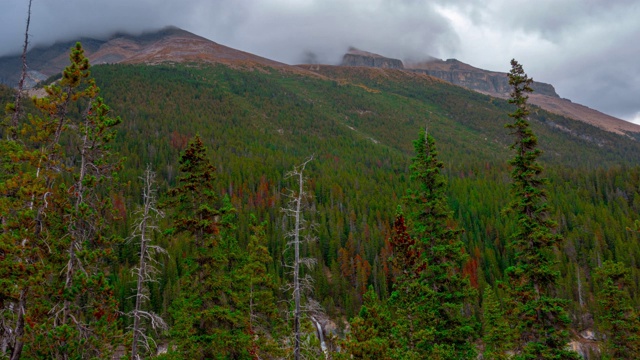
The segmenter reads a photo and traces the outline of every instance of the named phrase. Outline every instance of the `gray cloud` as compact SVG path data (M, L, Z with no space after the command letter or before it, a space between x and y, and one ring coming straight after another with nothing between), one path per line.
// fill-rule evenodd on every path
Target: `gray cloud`
M457 50L457 55L471 62L483 58L482 65L502 71L508 71L508 60L514 57L524 65L526 71L537 80L552 83L561 96L612 115L629 120L637 116L640 121L640 73L640 20L640 0L549 0L532 1L514 0L488 0L471 2L460 0L438 0L442 7L464 15L471 25L469 29L458 29L460 38L466 39L470 36L469 32L483 30L492 36L486 39L487 46L493 50L490 58L478 53L479 49L465 42Z
M640 112L640 64L637 60L640 56L640 0L542 0L534 2L521 0L235 0L33 0L31 37L32 45L48 44L81 36L105 37L117 31L138 32L174 25L225 45L290 64L304 62L312 54L318 62L337 63L349 45L395 58L419 60L430 55L443 58L456 57L472 65L492 70L508 71L509 59L516 57L534 79L554 84L561 96L622 118L631 119ZM27 0L2 0L3 10L0 14L0 55L19 52L23 38Z

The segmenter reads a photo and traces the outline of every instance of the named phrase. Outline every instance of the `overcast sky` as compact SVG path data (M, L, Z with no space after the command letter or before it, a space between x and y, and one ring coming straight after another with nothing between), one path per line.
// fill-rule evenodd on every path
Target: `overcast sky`
M528 75L536 80L553 84L560 96L621 118L640 123L640 0L304 0L33 0L31 32L32 45L49 44L57 40L67 40L80 36L104 37L116 31L139 32L174 25L224 45L290 64L304 62L312 52L323 63L338 63L349 46L396 58L420 60L430 55L441 59L454 58L484 69L508 72L510 58L516 58L523 66ZM0 56L19 52L23 37L28 0L0 0Z

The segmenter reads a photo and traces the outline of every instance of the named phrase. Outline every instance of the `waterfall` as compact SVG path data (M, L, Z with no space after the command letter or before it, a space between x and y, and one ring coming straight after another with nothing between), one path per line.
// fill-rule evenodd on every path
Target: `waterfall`
M322 351L325 355L325 359L329 359L329 355L328 350L326 344L324 340L324 336L322 327L320 323L315 317L311 316L310 318L314 324L316 328L317 335L320 342L321 347Z

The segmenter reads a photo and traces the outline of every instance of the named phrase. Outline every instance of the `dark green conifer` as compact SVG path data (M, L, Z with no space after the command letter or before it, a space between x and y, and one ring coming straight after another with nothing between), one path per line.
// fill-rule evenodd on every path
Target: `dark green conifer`
M489 360L506 360L510 358L507 352L513 349L512 337L513 332L509 326L505 316L505 313L492 288L487 286L483 295L483 337L484 347L483 358Z
M343 351L337 355L339 359L376 359L387 360L392 359L392 351L395 346L395 343L390 336L393 330L394 322L391 314L385 303L379 300L371 285L363 297L363 304L358 315L350 321L350 331L341 345Z
M228 200L220 205L215 189L215 167L211 164L202 140L197 135L189 143L179 159L181 175L175 188L169 191L170 199L168 204L173 207L174 228L171 230L176 234L184 233L192 243L194 255L186 260L185 274L180 278L181 295L174 301L172 312L174 323L171 333L176 341L178 355L185 359L198 358L248 358L250 347L250 335L246 330L247 323L246 314L236 309L236 304L239 300L234 288L230 266L229 247L235 242L229 238L233 236L235 216L229 216L235 211ZM220 244L224 236L225 246Z
M266 232L267 222L258 223L255 216L251 215L250 229L251 233L244 262L239 270L235 281L242 298L242 308L248 315L247 333L252 336L250 349L251 357L256 358L269 358L281 355L281 350L275 340L282 324L279 318L276 295L277 287L275 281L268 271L267 265L273 261L266 244Z
M509 102L517 107L509 116L515 121L506 126L516 138L511 147L515 152L515 156L509 163L513 166L511 191L513 199L509 205L508 210L515 214L518 227L510 241L510 247L515 251L515 265L507 269L506 273L510 281L511 304L510 308L519 338L516 342L518 353L516 359L577 359L579 355L566 349L569 338L566 329L569 323L569 319L564 309L566 302L554 296L554 286L559 276L558 272L555 268L554 249L561 240L560 236L551 231L557 226L549 217L545 188L546 180L540 176L544 169L538 161L541 151L537 147L537 139L529 125L528 118L529 112L526 94L532 92L531 84L532 80L524 72L521 64L511 60L512 69L509 74L509 83L513 88Z
M476 352L473 342L476 338L476 323L469 309L477 293L470 285L469 279L462 273L462 267L467 258L460 236L462 230L455 225L447 203L446 192L446 180L441 172L444 166L438 159L434 139L424 131L414 143L416 154L411 165L412 177L418 184L418 188L410 191L407 197L407 202L410 209L410 233L415 242L415 252L422 255L412 270L416 273L415 280L398 284L396 297L399 311L410 323L405 327L406 333L403 337L410 339L409 348L415 347L415 351L425 357L446 359L473 358Z
M628 288L630 284L630 271L623 263L607 261L597 270L596 275L601 288L597 295L597 299L600 307L598 321L598 327L606 336L604 347L604 359L632 359L637 357L640 352L640 320L638 311L632 306Z

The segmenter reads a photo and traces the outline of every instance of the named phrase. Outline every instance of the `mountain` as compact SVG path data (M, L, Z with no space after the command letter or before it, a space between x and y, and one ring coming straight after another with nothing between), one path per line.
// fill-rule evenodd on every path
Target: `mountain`
M198 63L223 64L245 68L264 67L308 75L319 74L313 71L306 71L304 67L292 66L224 46L207 39L175 27L168 27L159 31L149 32L140 35L116 34L106 39L81 38L76 40L56 43L50 46L37 47L29 51L29 70L27 80L27 87L32 87L51 76L59 73L68 62L68 49L77 41L81 41L88 57L94 65L112 63L140 63L147 64L170 63ZM509 98L509 88L506 73L483 70L453 59L442 60L433 58L420 62L408 62L357 49L352 47L343 57L341 65L351 67L373 67L387 69L399 69L424 74L442 79L453 84L496 97ZM531 95L530 102L548 111L587 123L618 134L640 133L640 126L602 113L598 111L559 97L552 85L534 81L533 86L535 93ZM0 56L0 83L14 87L18 83L20 68L20 56Z
M405 69L402 60L384 57L380 55L364 51L351 47L347 53L343 57L341 65L344 66L362 66L395 69Z
M451 83L465 87L485 94L507 99L510 95L507 73L490 71L477 68L454 59L441 60L436 58L428 61L408 64L406 68L412 71L420 72L443 79ZM530 102L548 111L592 124L606 130L621 134L628 132L639 132L640 128L638 125L619 119L562 98L558 95L551 84L533 81L532 86L534 92L530 97Z
M479 291L504 279L505 269L512 265L514 250L504 245L513 232L516 220L502 211L509 202L509 179L512 136L504 126L513 107L500 97L473 91L422 72L400 67L396 61L376 60L396 67L307 65L291 66L230 49L174 28L137 37L119 34L108 40L85 41L87 53L102 64L91 67L102 96L114 114L122 117L112 149L125 158L122 170L117 172L122 184L110 193L124 222L114 232L125 238L140 199L140 176L147 163L158 173L159 195L177 183L180 155L191 136L199 134L217 171L216 191L234 206L238 248L248 248L252 215L267 223L265 238L274 261L268 263L269 272L280 284L286 281L285 235L288 221L281 211L287 190L293 185L284 174L312 154L316 157L307 168L317 242L309 244L304 253L318 260L318 266L307 273L315 280L313 297L334 320L358 314L366 285L371 285L382 299L390 296L388 240L396 210L412 184L409 165L418 131L426 128L435 139L449 184L446 198L461 228L469 261L463 269ZM558 221L557 233L566 239L556 255L561 279L556 294L568 300L575 332L594 328L596 294L602 287L593 274L604 260L617 260L631 268L633 302L639 305L640 250L633 225L640 210L640 133L628 132L623 135L539 108L531 109L531 125L538 138L548 183L548 197L552 217ZM185 260L190 255L185 236L160 235L170 255L162 261L163 277L149 296L155 311L166 315L179 294L178 278L185 270ZM122 314L132 308L130 267L136 260L131 244L124 244L115 251L118 258L110 272ZM65 43L33 52L32 69L42 72L68 56ZM11 90L0 86L0 104L11 100ZM477 302L469 311L480 317ZM370 56L359 50L354 56ZM63 143L66 152L75 148Z
M430 61L415 63L408 63L406 68L413 71L426 74L440 78L453 84L457 85L494 96L509 96L510 91L510 87L507 74L479 69L454 59L441 60L439 59L430 59ZM559 97L552 85L534 81L532 87L535 93L553 97Z
M342 66L360 66L399 69L425 74L439 78L453 84L485 94L505 99L510 96L510 89L506 73L480 69L455 59L442 60L434 58L421 62L408 62L404 63L400 60L385 57L381 55L352 48L343 56ZM562 98L557 94L553 85L535 81L531 84L534 92L530 97L530 102L548 111L591 124L605 130L620 134L635 133L640 133L640 126L614 117Z
M168 27L159 31L145 33L136 36L128 34L116 34L105 40L84 38L75 40L56 43L50 46L33 48L29 52L28 57L29 69L28 84L32 86L60 72L68 63L68 51L77 40L82 43L86 55L93 65L123 63L133 63L154 64L171 62L176 63L184 63L195 62L200 63L223 64L247 68L258 67L266 67L298 72L303 70L285 64L221 45L212 41L178 28ZM12 86L17 84L21 68L19 55L0 57L0 83Z

